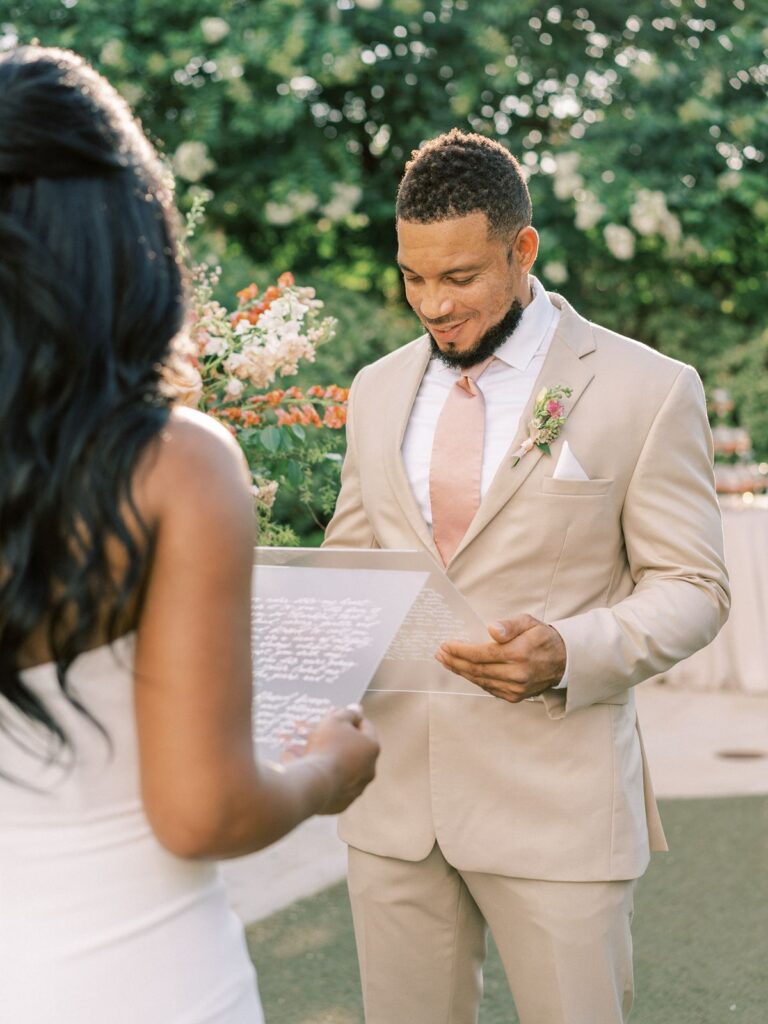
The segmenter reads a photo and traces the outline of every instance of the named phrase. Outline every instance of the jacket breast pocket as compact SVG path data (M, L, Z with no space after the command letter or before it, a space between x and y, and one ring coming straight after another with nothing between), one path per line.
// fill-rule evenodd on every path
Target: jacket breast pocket
M541 482L541 490L543 494L579 497L594 497L607 494L613 483L613 479L602 478L587 480L578 480L558 479L551 477L542 477Z

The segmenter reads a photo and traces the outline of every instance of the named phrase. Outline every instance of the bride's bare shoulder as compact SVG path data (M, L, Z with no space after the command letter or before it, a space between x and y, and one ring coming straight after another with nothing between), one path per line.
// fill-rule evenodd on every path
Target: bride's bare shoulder
M137 474L138 490L144 494L149 510L155 512L167 502L192 501L206 506L249 494L250 477L245 459L237 443L224 426L203 412L183 407L174 407L165 426L147 452L147 456Z

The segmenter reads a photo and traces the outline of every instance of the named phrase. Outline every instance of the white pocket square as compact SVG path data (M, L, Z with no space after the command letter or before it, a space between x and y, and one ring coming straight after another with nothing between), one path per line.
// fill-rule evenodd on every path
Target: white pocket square
M577 460L570 448L569 444L565 440L558 461L553 474L553 479L579 481L588 481L589 477Z

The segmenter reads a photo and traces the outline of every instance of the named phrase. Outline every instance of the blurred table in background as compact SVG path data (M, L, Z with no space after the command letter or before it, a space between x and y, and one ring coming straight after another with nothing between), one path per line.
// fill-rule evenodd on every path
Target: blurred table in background
M722 497L725 557L730 576L732 597L730 617L718 636L710 645L657 678L659 682L689 689L712 690L734 690L746 693L768 694L768 497L749 494L744 497Z

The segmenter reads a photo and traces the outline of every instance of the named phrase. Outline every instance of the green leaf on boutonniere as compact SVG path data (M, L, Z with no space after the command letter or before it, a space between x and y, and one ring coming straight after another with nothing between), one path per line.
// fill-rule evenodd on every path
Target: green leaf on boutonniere
M551 456L551 449L549 445L550 444L542 443L537 445L537 448L541 451L547 456Z

